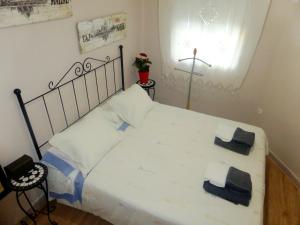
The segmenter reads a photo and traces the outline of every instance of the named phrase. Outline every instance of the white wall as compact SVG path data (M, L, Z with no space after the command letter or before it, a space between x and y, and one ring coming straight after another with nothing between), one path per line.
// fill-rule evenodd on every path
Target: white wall
M35 157L36 155L27 131L15 97L13 93L14 88L18 88L22 89L24 98L28 99L44 92L47 91L48 82L52 80L57 81L65 70L75 61L82 61L85 57L90 56L97 58L104 59L106 55L114 56L118 56L118 45L123 43L125 54L125 70L126 84L128 85L135 80L134 72L131 65L134 57L140 49L140 36L141 0L73 0L73 17L60 20L51 21L29 25L8 28L0 30L0 109L0 164L4 166L24 154L28 154ZM126 40L114 44L83 55L79 53L76 25L78 21L91 19L119 12L128 12L128 35ZM14 225L22 216L16 206L14 195L11 194L8 198L0 202L0 225Z
M232 94L216 90L204 89L198 90L201 94L199 98L192 97L192 109L196 111L249 123L263 127L266 131L269 138L272 151L282 160L293 173L300 178L300 142L298 136L300 132L300 119L299 115L300 107L300 103L299 99L300 93L300 43L300 25L299 21L300 11L300 2L292 0L272 0L271 7L268 15L263 33L247 75L247 77L241 88L236 94ZM159 40L158 19L158 0L144 0L143 5L145 14L144 23L146 28L143 39L143 43L144 51L150 54L151 58L154 62L151 72L153 77L159 81L158 95L157 96L159 101L176 106L185 107L186 101L186 94L180 91L178 87L171 87L161 79L161 64ZM260 107L265 112L262 114L258 114Z
M257 119L257 123L261 125L267 132L271 142L271 148L276 157L289 167L292 173L297 176L300 182L300 141L299 137L300 131L300 119L299 115L300 109L300 22L300 5L299 1L273 0L265 32L271 35L269 39L272 43L272 60L264 83L265 85L261 93L261 97L258 102L264 110L264 114L260 115Z

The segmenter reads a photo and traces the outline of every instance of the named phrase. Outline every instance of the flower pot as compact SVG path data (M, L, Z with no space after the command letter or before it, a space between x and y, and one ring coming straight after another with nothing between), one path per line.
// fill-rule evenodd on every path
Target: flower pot
M145 72L139 72L140 83L143 84L144 84L148 83L149 77L149 71Z

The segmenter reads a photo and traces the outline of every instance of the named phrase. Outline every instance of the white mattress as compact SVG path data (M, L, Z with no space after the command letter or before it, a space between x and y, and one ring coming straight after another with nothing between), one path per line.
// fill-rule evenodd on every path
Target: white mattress
M116 225L248 225L262 225L263 221L265 186L265 155L267 151L267 140L262 129L248 125L206 115L160 104L157 104L154 109L150 112L144 122L142 127L138 129L130 128L125 132L124 140L107 155L93 170L86 179L83 192L83 200L82 209L101 217ZM240 206L221 199L205 192L202 186L204 173L208 162L223 161L235 167L250 173L252 177L253 187L253 196L249 207ZM214 145L215 132L219 124L237 125L242 128L256 133L256 143L249 157L237 154Z

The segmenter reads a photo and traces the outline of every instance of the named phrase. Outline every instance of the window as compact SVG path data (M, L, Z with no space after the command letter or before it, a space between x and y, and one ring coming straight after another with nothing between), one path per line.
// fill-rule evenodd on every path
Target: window
M196 66L196 72L204 75L201 79L204 84L209 83L213 86L233 90L239 89L246 75L257 45L262 30L269 5L269 0L183 0L160 0L160 34L164 72L164 76L180 76L180 72L173 69L178 68L190 71L191 63L178 63L178 59L183 58L192 57L194 47L198 49L198 57L212 65L211 68L198 64Z

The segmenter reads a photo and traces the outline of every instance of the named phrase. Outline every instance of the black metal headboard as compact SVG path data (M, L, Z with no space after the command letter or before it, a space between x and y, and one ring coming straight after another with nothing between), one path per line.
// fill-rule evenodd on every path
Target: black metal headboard
M43 104L43 109L47 116L47 120L50 126L51 132L53 136L55 133L49 109L45 97L51 94L55 93L58 95L60 103L59 104L62 109L64 121L65 121L65 129L72 125L91 111L96 107L101 104L114 95L122 90L125 90L124 77L123 49L122 44L119 48L120 52L120 56L112 59L107 55L106 60L101 60L93 58L87 58L82 62L75 62L56 84L52 80L48 85L50 90L32 99L25 102L23 100L20 89L15 89L14 92L17 98L23 115L32 140L34 146L37 153L39 159L42 159L41 148L43 147L48 143L49 139L45 142L40 144L37 139L29 116L27 110L27 105L32 103L38 100L42 100ZM68 122L67 114L66 112L61 89L68 85L72 87L77 113L77 118L71 123ZM77 79L84 79L84 84L87 104L88 106L88 111L81 116L78 103L78 95L74 83ZM87 76L94 76L96 85L98 101L96 105L92 108L90 101L89 91L87 83ZM98 82L97 72L100 68L104 68L104 75L106 90L106 97L101 100L100 97L100 92ZM109 95L108 88L108 79L107 68L108 64L112 64L113 74L114 89L113 93ZM120 60L121 78L121 88L117 89L116 80L116 73L115 64L117 60ZM65 82L64 81L65 78L72 73L76 77ZM96 62L97 66L93 66Z

